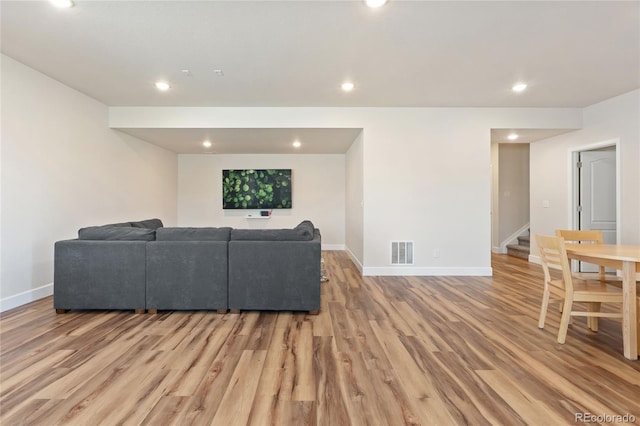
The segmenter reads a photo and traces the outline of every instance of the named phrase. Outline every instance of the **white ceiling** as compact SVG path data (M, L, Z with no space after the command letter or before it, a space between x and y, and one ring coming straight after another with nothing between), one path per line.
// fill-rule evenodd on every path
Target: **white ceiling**
M301 0L297 1L102 1L78 0L72 9L56 9L46 1L5 1L0 1L1 39L3 53L110 106L188 106L499 107L583 107L640 87L640 1L412 1L392 0L379 10L365 7L362 1ZM191 142L200 138L191 131L150 130L144 137L183 153L193 148L177 145L178 139ZM165 93L158 92L152 85L158 79L167 79L173 88ZM515 94L509 89L516 81L526 81L530 86L524 93ZM338 87L347 78L357 85L352 93L343 93ZM215 76L214 69L223 69L224 77ZM189 77L180 70L190 69Z
M556 136L573 131L578 129L491 129L491 141L498 143L524 143L526 144ZM508 136L513 133L517 134L518 138L515 140L509 140Z
M201 154L205 153L216 154L342 154L346 152L362 129L346 128L339 129L331 128L261 128L239 129L228 128L190 129L119 129L129 134L172 151L183 154ZM209 149L202 146L203 140L208 140L213 144ZM295 148L291 145L295 139L301 142L300 148Z

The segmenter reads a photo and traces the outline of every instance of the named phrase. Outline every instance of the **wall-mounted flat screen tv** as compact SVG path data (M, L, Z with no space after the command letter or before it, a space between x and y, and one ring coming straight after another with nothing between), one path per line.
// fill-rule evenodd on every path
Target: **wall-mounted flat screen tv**
M291 169L250 169L236 170L222 170L222 185L223 209L292 209L292 188Z

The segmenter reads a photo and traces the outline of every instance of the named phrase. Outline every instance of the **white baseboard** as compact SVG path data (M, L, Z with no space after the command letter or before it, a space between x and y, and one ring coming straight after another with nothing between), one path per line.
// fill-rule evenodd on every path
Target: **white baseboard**
M364 270L363 275L368 276L492 276L492 267L366 267Z
M53 282L40 287L1 299L0 300L0 313L26 304L52 295L53 293Z
M345 250L345 245L343 244L322 244L321 248L322 250L331 251L341 251Z
M506 245L505 248L493 246L492 248L492 252L498 254L506 254Z
M360 261L352 252L352 251L347 248L345 248L346 253L347 253L352 261L360 272L362 275L363 273L363 267Z

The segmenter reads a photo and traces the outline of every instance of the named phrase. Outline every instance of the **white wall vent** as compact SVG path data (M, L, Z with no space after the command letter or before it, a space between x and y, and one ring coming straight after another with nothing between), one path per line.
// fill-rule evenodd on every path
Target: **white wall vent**
M391 264L396 265L409 265L413 264L413 241L391 241Z

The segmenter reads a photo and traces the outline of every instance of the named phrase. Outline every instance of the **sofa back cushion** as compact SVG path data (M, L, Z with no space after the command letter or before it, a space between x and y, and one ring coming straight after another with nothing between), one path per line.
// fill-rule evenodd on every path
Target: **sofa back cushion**
M83 240L108 240L131 241L151 241L155 240L155 230L151 229L120 226L106 225L104 226L96 226L81 228L78 232L78 239Z
M292 229L232 229L231 234L231 240L240 241L311 241L314 237L314 229L313 224L309 221L302 221L299 225Z
M308 220L304 220L293 229L299 234L309 240L313 239L314 235L314 226L312 222Z
M189 227L165 227L156 229L156 241L229 241L231 228L227 227L222 227L218 228L210 227L197 228Z
M129 223L132 227L141 228L145 228L155 230L156 230L164 225L163 224L161 220L156 218L152 219L150 219L134 222L129 222Z
M117 223L102 225L103 226L123 227L131 227L131 223L129 222L123 222L121 223Z

